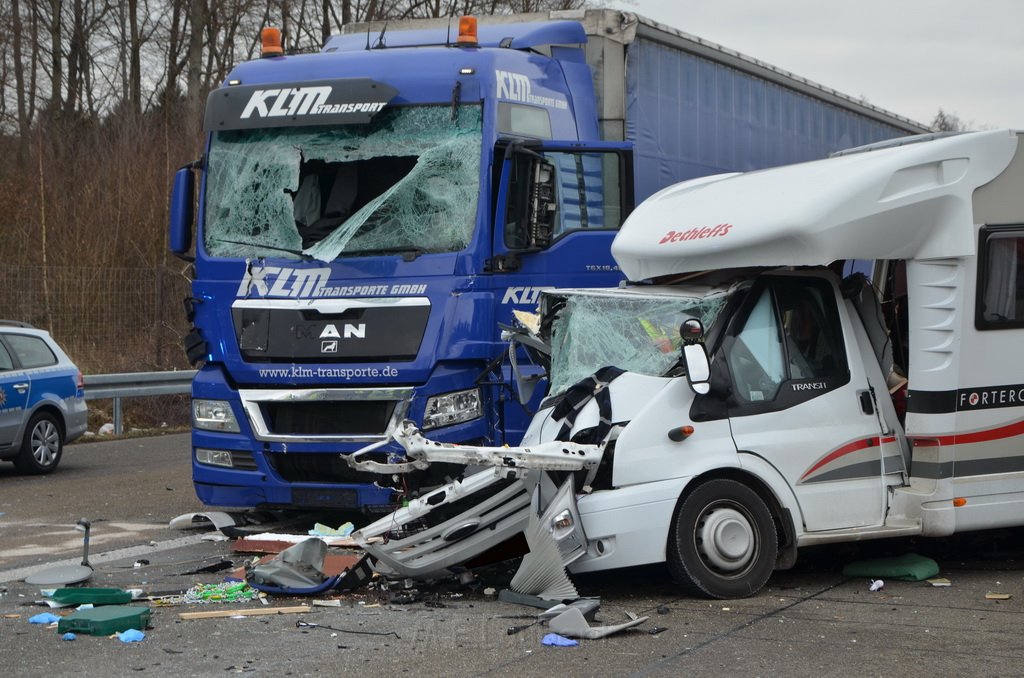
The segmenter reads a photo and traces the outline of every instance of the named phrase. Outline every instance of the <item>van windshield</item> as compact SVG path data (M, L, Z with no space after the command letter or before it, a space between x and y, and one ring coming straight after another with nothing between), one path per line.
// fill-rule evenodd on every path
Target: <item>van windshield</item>
M551 350L550 395L556 395L605 366L611 365L625 370L651 376L662 376L675 365L680 356L679 326L686 320L694 318L701 320L706 330L713 326L729 295L719 290L706 296L666 294L648 296L608 293L567 294L558 300L548 299L548 309L558 308L552 321L550 342Z
M215 132L211 141L207 169L204 244L211 257L236 257L314 258L326 261L348 255L412 252L417 253L459 251L471 241L477 205L481 155L481 107L464 105L453 120L450 106L393 107L375 116L370 123L361 125L283 127Z

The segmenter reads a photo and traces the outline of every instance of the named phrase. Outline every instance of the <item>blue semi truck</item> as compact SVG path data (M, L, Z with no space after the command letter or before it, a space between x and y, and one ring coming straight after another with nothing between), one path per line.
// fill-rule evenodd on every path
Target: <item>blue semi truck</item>
M192 387L192 464L196 494L205 505L375 511L418 489L349 469L342 456L385 438L404 419L411 419L435 440L483 445L518 444L530 417L511 385L508 350L499 330L518 311L531 311L543 287L614 286L622 279L608 249L618 227L635 203L669 183L726 171L743 171L826 156L839 149L926 130L921 125L642 17L607 9L460 20L351 26L314 54L284 55L272 31L266 31L262 58L238 65L207 101L204 156L174 176L169 248L194 263L193 286L184 308L192 327L184 343L191 362L201 364ZM440 468L438 481L461 470Z

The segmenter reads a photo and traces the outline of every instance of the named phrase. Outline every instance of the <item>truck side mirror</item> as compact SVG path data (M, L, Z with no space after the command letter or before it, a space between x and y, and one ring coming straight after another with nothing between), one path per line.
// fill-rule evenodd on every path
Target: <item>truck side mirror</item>
M680 328L680 335L683 341L682 350L682 355L688 382L695 393L703 395L710 392L710 363L706 348L703 342L704 334L704 329L701 322L696 319L690 319L683 322Z
M194 163L179 169L175 174L172 191L170 209L169 240L169 248L172 253L180 258L191 260L187 255L192 243L192 231L194 219L194 202L195 182L193 174Z

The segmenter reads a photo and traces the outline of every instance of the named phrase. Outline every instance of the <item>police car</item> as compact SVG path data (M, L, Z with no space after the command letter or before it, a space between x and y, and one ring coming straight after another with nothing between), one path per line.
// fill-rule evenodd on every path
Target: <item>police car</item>
M20 322L0 320L0 460L13 462L20 472L28 474L44 474L52 472L59 464L65 443L83 435L87 425L87 411L83 388L83 375L47 332Z

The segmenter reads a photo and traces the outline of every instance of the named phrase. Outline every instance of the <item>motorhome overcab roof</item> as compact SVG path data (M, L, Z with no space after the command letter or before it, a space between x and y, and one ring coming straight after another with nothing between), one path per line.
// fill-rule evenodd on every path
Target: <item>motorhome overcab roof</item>
M1018 148L1018 131L996 130L950 136L755 172L720 175L677 184L650 197L630 215L612 245L612 253L627 278L636 281L702 270L757 266L823 265L838 259L923 259L970 255L976 250L972 196L977 188L995 179L1009 164Z

